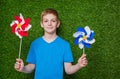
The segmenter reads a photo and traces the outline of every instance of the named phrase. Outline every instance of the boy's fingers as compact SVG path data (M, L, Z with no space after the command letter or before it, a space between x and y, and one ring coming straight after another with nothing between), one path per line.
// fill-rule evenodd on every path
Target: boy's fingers
M20 63L24 61L21 59L15 59L17 60L15 61Z
M85 57L82 58L83 61L88 59Z
M22 67L21 63L17 62L16 61L14 68L19 71L20 69L21 71L21 65Z
M19 70L20 66L17 64L15 64L14 68L18 70Z
M86 58L86 54L82 54L81 59L82 59Z
M17 58L16 61L22 61L22 59Z

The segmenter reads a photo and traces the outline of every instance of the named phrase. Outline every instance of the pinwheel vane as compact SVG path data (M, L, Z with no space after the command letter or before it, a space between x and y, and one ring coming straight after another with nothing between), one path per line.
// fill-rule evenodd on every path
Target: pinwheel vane
M13 23L10 24L12 31L12 33L17 35L20 39L20 43L19 54L19 59L20 57L21 52L22 40L23 36L28 36L28 31L32 26L28 23L30 22L30 18L24 19L21 13L20 12L20 16L14 16L15 20L11 22Z
M76 31L73 35L73 37L75 37L74 43L79 45L79 48L82 49L83 49L83 53L85 53L85 49L83 48L87 47L85 48L90 48L91 44L93 44L95 42L94 35L94 31L92 30L90 30L89 26L87 26L84 28L78 27L77 32Z

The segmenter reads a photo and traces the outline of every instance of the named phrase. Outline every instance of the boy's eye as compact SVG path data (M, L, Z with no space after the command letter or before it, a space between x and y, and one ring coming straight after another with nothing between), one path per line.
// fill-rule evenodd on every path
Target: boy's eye
M52 20L52 22L56 22L56 20Z
M44 22L48 22L46 19Z
M54 21L52 22L57 22L55 21Z

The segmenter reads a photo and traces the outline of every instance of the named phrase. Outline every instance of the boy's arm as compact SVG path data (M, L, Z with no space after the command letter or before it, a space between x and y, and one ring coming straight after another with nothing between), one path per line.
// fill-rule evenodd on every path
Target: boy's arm
M68 74L72 74L76 72L80 69L84 67L88 64L88 62L86 58L86 55L84 53L79 59L77 64L73 65L72 64L72 63L65 62L64 65L66 74L67 73Z
M31 73L35 68L35 64L29 64L25 66L24 65L22 72L27 73Z
M24 63L22 59L16 59L16 63L15 63L14 67L17 71L27 73L31 73L35 68L35 64L28 64L25 66L24 67Z

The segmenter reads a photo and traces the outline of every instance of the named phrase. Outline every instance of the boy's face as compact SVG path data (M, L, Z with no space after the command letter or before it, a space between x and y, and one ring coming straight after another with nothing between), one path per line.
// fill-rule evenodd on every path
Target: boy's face
M43 30L47 33L51 33L49 34L53 33L56 33L56 29L59 27L60 23L55 15L51 14L46 14L48 15L44 15L42 19L41 26L45 29Z

